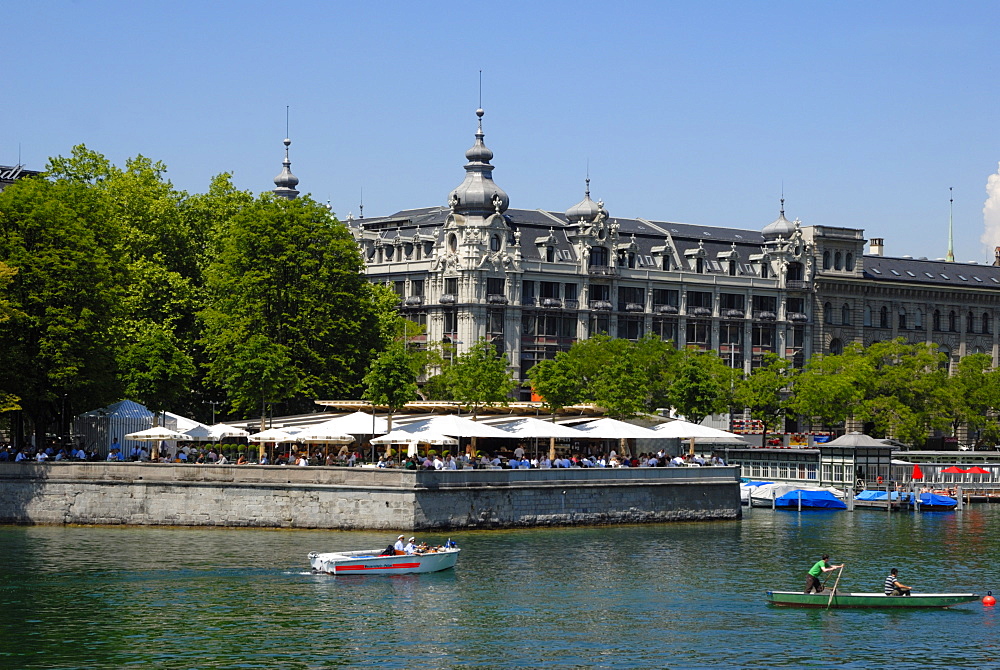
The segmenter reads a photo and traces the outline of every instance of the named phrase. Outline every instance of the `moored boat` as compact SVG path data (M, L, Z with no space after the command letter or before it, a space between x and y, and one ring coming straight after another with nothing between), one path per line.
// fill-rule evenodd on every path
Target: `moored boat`
M460 549L456 547L443 547L422 553L414 554L381 555L381 550L368 550L322 553L313 552L308 555L312 569L317 572L338 575L401 574L436 572L452 568L456 564Z
M915 503L913 494L909 492L890 492L874 490L867 490L859 493L855 498L855 507L871 507L885 509L887 502L893 509L915 509L921 511L951 511L956 509L958 501L954 497L928 492L922 492L917 494Z
M754 507L780 507L788 509L798 509L800 496L802 500L802 509L846 509L846 504L842 503L845 496L844 492L834 487L823 487L804 485L797 485L780 482L762 484L749 492L750 504Z
M778 606L816 608L943 608L978 601L979 595L971 593L934 593L920 594L914 593L909 596L888 596L881 593L855 593L839 591L832 595L828 592L807 594L802 592L776 591L767 591L767 599L769 603Z

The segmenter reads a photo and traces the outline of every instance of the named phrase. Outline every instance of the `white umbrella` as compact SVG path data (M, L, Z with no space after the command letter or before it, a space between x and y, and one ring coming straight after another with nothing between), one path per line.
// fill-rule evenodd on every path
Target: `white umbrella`
M459 444L456 438L428 431L421 431L411 432L400 430L396 430L371 440L371 444L423 444L446 445L452 446Z
M276 429L270 429L248 436L248 442L257 443L272 442L277 443L296 442L296 437L286 430Z
M249 437L249 432L243 429L223 423L219 423L210 427L212 436L215 439L219 439L231 437Z
M189 441L194 439L185 434L163 427L155 427L125 435L124 439L128 440L153 442L166 441Z
M574 428L586 437L597 439L621 439L654 438L662 437L651 430L637 425L609 418L602 418L574 426Z
M590 437L573 428L533 417L528 417L493 425L497 428L508 433L508 437L522 438L562 438L577 439Z
M342 434L357 435L367 435L382 434L388 432L387 419L358 411L351 414L331 419L321 424Z
M309 443L342 443L344 444L353 442L355 438L351 435L344 432L331 425L334 422L327 422L306 428L302 431L294 436L297 441Z
M215 439L215 437L212 432L212 428L203 424L200 424L183 432L186 437L186 439L194 441L211 441Z
M441 415L398 426L399 430L407 432L427 431L454 437L511 438L510 434L489 425L454 415Z
M675 420L657 426L651 429L661 438L678 438L682 439L697 438L708 438L717 441L746 442L741 436L730 432L682 420Z

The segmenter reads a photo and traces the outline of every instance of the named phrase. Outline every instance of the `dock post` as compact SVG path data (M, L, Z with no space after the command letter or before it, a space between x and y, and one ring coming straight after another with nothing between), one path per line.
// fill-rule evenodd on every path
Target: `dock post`
M776 494L774 490L772 488L772 510L776 510Z
M956 490L957 510L961 512L964 508L964 496L961 485L957 485Z
M798 492L798 512L802 512L802 491L801 488Z

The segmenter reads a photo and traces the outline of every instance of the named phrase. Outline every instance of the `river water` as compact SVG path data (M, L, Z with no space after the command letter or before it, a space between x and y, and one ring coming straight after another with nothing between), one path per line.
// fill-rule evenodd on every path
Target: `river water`
M755 510L742 521L635 526L460 532L452 534L463 550L456 569L430 575L333 577L308 572L307 552L386 546L397 533L93 527L0 527L0 668L703 668L707 667L976 668L1000 666L1000 609L973 603L942 611L805 610L776 608L765 604L765 591L803 589L805 571L825 551L846 564L840 588L877 592L890 566L900 568L900 580L920 591L985 591L1000 586L993 556L1000 527L1000 505L981 505L950 513L806 512ZM448 535L427 535L430 542L444 542Z

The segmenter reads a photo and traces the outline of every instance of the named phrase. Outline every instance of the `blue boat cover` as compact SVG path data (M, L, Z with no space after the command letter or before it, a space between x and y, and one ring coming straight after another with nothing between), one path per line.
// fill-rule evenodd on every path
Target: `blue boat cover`
M760 486L773 483L769 481L758 481L748 480L740 483L744 485L749 486Z
M865 490L855 496L855 500L868 501L885 501L887 497L887 491L869 490ZM899 500L900 492L893 491L890 498L894 501ZM908 499L907 495L904 499Z
M799 503L799 497L801 493L802 508L842 509L846 509L846 504L829 491L821 490L793 490L775 499L775 507L797 508Z
M957 506L957 500L951 497L930 493L921 493L919 496L921 505L947 506L952 507Z

